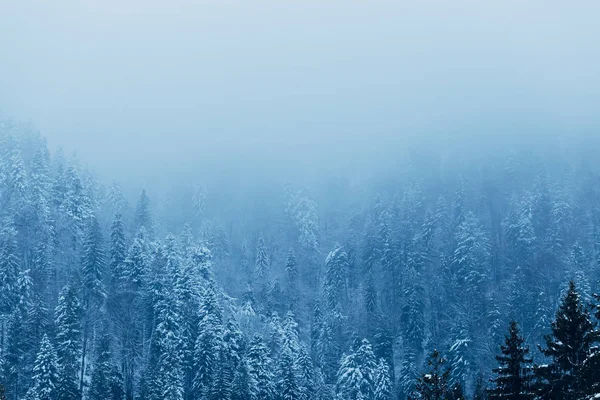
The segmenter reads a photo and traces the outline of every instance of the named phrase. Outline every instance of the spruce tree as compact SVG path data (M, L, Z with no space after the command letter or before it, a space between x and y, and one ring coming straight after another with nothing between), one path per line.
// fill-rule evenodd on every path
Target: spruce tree
M534 398L534 394L532 386L532 359L528 357L529 352L529 348L524 345L524 340L515 321L511 321L508 334L505 337L505 344L501 346L501 355L495 357L500 365L492 371L497 375L493 380L495 387L489 390L490 399L497 400L503 399L514 400L525 400Z
M596 324L592 321L589 313L582 303L573 281L571 281L567 292L562 300L554 320L551 325L551 334L545 336L546 348L540 347L541 353L550 359L549 364L537 368L537 375L541 381L540 388L540 394L543 398L552 400L556 399L575 400L582 398L590 390L585 383L585 363L595 347L600 341L600 333L596 328Z
M260 336L254 336L249 345L248 355L247 355L250 379L255 382L256 388L256 392L253 394L254 398L268 400L274 400L276 391L275 392L273 367L271 358L267 347Z
M269 264L269 259L263 235L261 234L258 238L256 250L255 261L255 275L258 280L264 280L268 276Z
M450 376L451 372L447 365L447 360L435 349L427 359L427 370L417 380L415 390L409 399L416 400L449 400L453 398L452 391L450 384Z
M147 233L150 238L154 238L154 227L151 214L150 207L150 201L144 189L141 194L138 202L136 207L134 219L134 232L137 232L143 227Z
M375 389L375 375L376 365L375 358L370 343L365 339L361 342L355 341L352 351L347 355L343 357L340 366L337 377L336 392L342 398L350 400L372 399Z
M384 358L380 358L377 368L375 372L375 379L374 400L391 400L392 398L393 388L390 371L390 368Z
M124 395L122 375L112 360L110 345L111 340L109 334L105 332L98 342L96 350L96 357L94 361L89 391L87 396L89 400L122 400Z
M82 309L75 290L72 286L67 285L60 293L57 307L55 313L55 323L57 331L56 336L56 348L57 352L59 377L56 395L57 400L74 400L79 399L80 395L77 383L77 372L79 371L82 347L82 338L81 317Z
M281 354L279 365L279 379L278 386L279 400L299 400L303 399L303 394L296 375L291 351L287 349Z
M2 220L0 223L0 289L0 314L10 314L17 302L17 282L19 271L19 262L17 252L17 232L11 220Z
M25 314L21 307L16 307L10 318L10 322L5 351L3 355L3 374L6 384L6 389L9 397L16 400L20 398L26 388L25 375L26 367L27 335L25 321Z
M47 336L48 335L44 335L41 342L40 349L36 358L33 370L32 385L26 395L26 400L51 400L58 399L57 387L58 385L58 371L57 356L55 351Z

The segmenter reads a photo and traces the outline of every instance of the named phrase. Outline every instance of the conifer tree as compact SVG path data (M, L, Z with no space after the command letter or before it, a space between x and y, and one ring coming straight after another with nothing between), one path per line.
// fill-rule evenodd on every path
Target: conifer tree
M250 379L255 382L256 388L256 393L253 394L254 398L268 400L275 400L275 392L273 368L272 361L267 347L260 336L255 336L249 344L248 356L247 354Z
M89 400L122 400L124 395L122 376L118 369L111 360L110 337L106 332L100 339L97 344L96 353L96 357L94 361L89 391L87 396Z
M325 266L324 289L330 310L334 310L346 302L347 298L347 285L348 257L345 249L341 246L337 245L328 255L326 259Z
M426 372L421 375L417 381L415 390L410 397L411 400L448 400L452 399L452 390L450 384L450 376L451 372L447 365L446 359L440 355L438 351L434 350L427 359L427 367Z
M596 325L591 319L588 311L584 308L574 282L571 281L567 292L562 300L554 320L551 325L551 334L545 337L545 348L540 347L541 353L550 359L550 363L537 368L537 374L541 381L540 388L540 395L547 399L577 400L586 395L590 388L586 387L585 381L584 366L593 349L600 341L600 332L596 329Z
M298 276L298 269L296 257L293 248L290 248L287 255L285 269L289 294L290 302L290 307L294 309L299 299Z
M136 206L134 221L134 231L137 232L143 227L148 235L152 239L154 236L154 228L151 211L150 210L150 201L147 195L145 190L143 190L140 196L140 198Z
M339 368L336 389L337 395L344 399L353 400L369 399L373 398L375 389L375 374L376 366L375 357L368 341L365 339L361 342L356 341L350 354L343 357Z
M56 398L62 400L74 400L79 399L80 395L77 383L77 375L82 348L81 306L75 290L72 286L68 285L61 291L55 313L55 323L57 331L56 336L56 345L58 364L59 378L57 387Z
M268 275L269 269L269 259L263 235L259 235L256 249L255 262L255 275L258 280L263 280Z
M127 253L124 224L123 223L122 216L119 212L115 216L111 226L110 237L110 252L109 269L111 280L111 291L113 295L117 292L119 283L118 278L124 275L124 271L123 270Z
M285 349L280 357L279 368L278 395L280 400L303 400L303 394L296 375L291 351L289 349Z
M216 290L214 286L214 282L210 282L203 294L200 310L200 318L198 328L198 335L194 349L195 375L193 379L193 389L197 396L207 395L211 389L211 386L218 372L218 358L223 346L223 331L222 312L217 300Z
M392 400L393 387L391 379L390 369L385 359L381 358L378 363L377 368L375 372L375 379L374 400Z
M58 384L58 371L57 356L55 351L47 336L44 335L41 342L40 349L37 355L33 369L32 384L26 396L26 400L53 400L58 398L57 388Z
M19 270L19 263L17 253L17 239L16 241L17 232L12 221L6 220L2 220L0 228L0 289L0 314L10 314L17 301L17 282Z
M7 392L10 398L19 399L23 393L27 383L25 382L26 360L26 329L24 312L21 307L16 307L10 317L10 322L5 351L3 355L3 374L6 385Z
M490 399L495 400L505 399L512 400L525 400L534 398L534 394L532 385L533 371L531 367L532 359L528 357L529 348L524 345L524 340L515 321L511 321L508 333L505 337L505 344L501 346L501 355L495 357L500 365L492 371L497 375L493 380L495 387L489 390Z
M248 362L244 357L238 365L234 373L231 396L232 400L256 400L256 391L257 393L256 383L249 374Z

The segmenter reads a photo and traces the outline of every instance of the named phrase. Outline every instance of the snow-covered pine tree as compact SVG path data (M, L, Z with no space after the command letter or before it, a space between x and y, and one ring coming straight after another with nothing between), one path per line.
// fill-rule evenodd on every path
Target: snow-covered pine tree
M273 363L267 347L260 336L255 336L249 344L249 348L247 356L250 379L256 384L256 393L252 394L255 399L275 400L276 391L274 383Z
M109 252L110 256L109 262L110 282L110 292L113 297L118 291L119 279L125 275L124 269L125 267L125 261L127 254L125 231L122 215L118 212L115 216L111 226L110 235L110 248Z
M298 268L296 257L293 248L290 248L287 255L285 268L289 301L290 308L295 309L299 300L298 273L299 273Z
M285 348L280 357L278 374L279 378L277 388L279 400L303 400L303 392L301 387L298 382L294 365L292 352L289 348Z
M78 400L80 396L78 385L78 372L80 367L80 363L82 347L82 333L81 320L82 308L75 289L70 285L66 285L59 294L58 304L55 311L56 339L56 346L59 378L56 390L56 398L63 400Z
M378 363L375 373L374 400L391 400L393 396L393 384L391 379L390 368L385 359L381 358Z
M181 319L176 301L172 296L172 294L165 291L156 305L157 323L153 337L157 348L158 358L154 378L156 381L154 383L158 391L155 395L157 399L182 400L184 392L183 359L182 351L183 347L181 335Z
M356 340L350 353L342 358L337 378L336 391L337 395L340 399L355 400L372 399L375 392L375 373L377 365L375 359L370 343L365 338L361 342Z
M134 219L134 231L137 232L143 227L151 240L154 236L154 226L151 212L150 207L150 201L147 195L146 190L142 190L140 197L136 206L135 214Z
M18 300L17 289L17 280L20 267L17 252L17 232L12 221L6 219L0 222L0 288L3 288L0 292L0 315L11 313Z
M3 358L2 373L8 396L14 399L19 399L26 389L25 374L28 367L26 364L27 340L27 336L25 321L26 315L22 307L15 307L13 312L10 316L10 320L7 339L2 357Z
M109 333L103 333L97 343L91 376L89 391L88 390L87 399L92 400L122 400L124 396L123 382L122 375L112 360L111 343L111 339Z
M26 395L26 400L52 400L59 399L57 391L59 377L58 372L57 355L54 348L45 334L41 342L40 349L37 355L33 369L32 384Z
M255 273L256 279L260 280L264 280L267 276L269 272L269 260L268 253L263 235L261 233L258 238L255 255Z
M328 303L329 309L334 310L347 302L347 280L348 258L345 250L341 245L337 245L327 256L325 264L324 290Z
M193 389L195 394L200 397L209 393L218 371L218 357L223 346L223 332L222 311L218 302L215 283L211 281L204 291L201 301L200 312L200 318L198 328L198 335L194 350L195 374L193 380Z

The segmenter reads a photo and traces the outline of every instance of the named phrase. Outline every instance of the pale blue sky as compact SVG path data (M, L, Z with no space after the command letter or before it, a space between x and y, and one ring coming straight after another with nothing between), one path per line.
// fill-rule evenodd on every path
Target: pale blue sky
M131 174L155 174L158 168L173 168L196 158L285 160L304 161L319 160L337 152L350 159L394 148L425 134L458 135L507 134L592 131L600 124L600 1L397 1L279 0L275 1L129 0L0 0L0 110L19 119L29 119L47 135L52 146L62 145L67 151L77 151L81 159L113 175L127 167Z

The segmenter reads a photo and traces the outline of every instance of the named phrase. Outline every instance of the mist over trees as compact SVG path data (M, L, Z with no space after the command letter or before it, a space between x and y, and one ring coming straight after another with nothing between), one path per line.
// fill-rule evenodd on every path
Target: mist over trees
M593 149L544 140L512 146L456 146L451 153L418 151L365 174L331 174L325 169L319 178L291 180L245 179L241 185L220 178L218 171L198 171L197 178L174 182L172 187L122 187L116 175L113 182L102 181L77 160L58 152L51 154L43 136L26 126L6 119L0 120L0 388L8 400L160 400L259 400L554 399L588 400L600 395L600 278L600 165Z

